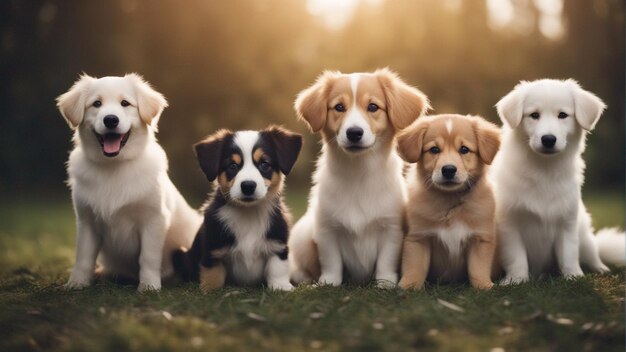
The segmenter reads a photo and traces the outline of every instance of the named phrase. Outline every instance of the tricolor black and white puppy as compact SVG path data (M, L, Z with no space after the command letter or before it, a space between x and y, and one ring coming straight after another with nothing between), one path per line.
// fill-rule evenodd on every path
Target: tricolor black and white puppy
M202 170L210 181L216 180L216 189L204 208L204 221L189 251L179 250L173 253L173 262L178 273L187 281L200 281L201 290L205 292L222 287L227 281L235 285L257 285L265 282L269 288L279 290L293 290L288 274L288 250L287 243L291 218L281 196L285 174L289 174L301 150L303 137L280 127L273 126L261 131L246 131L232 132L222 129L194 146Z

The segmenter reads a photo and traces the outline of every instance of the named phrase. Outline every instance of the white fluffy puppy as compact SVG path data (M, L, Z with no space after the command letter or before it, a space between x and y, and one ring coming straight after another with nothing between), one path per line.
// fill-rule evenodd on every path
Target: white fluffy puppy
M522 82L497 103L497 111L504 124L504 136L500 151L496 157L492 170L496 188L498 237L501 261L506 273L503 283L519 283L557 268L566 277L582 276L581 262L594 272L604 272L608 270L599 257L622 258L615 263L624 264L624 235L607 229L601 238L622 244L614 247L600 246L608 250L599 253L591 224L591 219L581 199L581 187L583 183L584 162L581 155L584 150L586 134L593 129L605 108L605 104L593 94L583 90L575 80L561 80L543 79L531 82Z
M139 291L161 288L161 278L173 274L169 253L182 246L189 247L202 220L200 215L188 205L167 176L168 164L165 152L158 144L154 135L160 114L167 105L166 99L135 73L121 77L106 77L98 79L83 74L69 91L57 98L58 108L72 129L75 129L74 146L68 161L69 185L71 189L77 224L77 239L76 262L66 287L81 288L89 285L93 277L97 258L99 253L104 275L139 279Z

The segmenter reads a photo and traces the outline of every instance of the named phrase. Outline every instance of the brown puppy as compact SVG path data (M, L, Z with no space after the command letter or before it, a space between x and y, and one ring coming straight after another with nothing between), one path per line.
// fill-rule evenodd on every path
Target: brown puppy
M407 162L416 163L409 173L409 201L407 209L408 233L404 240L402 258L402 277L399 285L403 288L420 289L426 279L445 282L465 280L469 277L470 284L475 288L488 289L493 286L492 277L496 245L495 222L495 202L493 193L486 177L487 168L497 153L500 143L500 132L498 127L479 117L456 115L437 115L422 118L401 133L398 140L400 154Z

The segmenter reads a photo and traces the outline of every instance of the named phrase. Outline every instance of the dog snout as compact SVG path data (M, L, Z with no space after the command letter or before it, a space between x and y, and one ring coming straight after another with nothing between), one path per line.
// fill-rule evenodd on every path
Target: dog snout
M456 174L457 170L456 166L452 165L444 165L441 170L442 174L445 179L450 180L454 178Z
M546 148L552 148L555 146L557 139L554 135L548 134L550 135L544 135L541 137L541 141L542 145Z
M252 181L243 181L241 184L241 189L242 193L246 196L250 196L253 195L256 189L256 182Z
M364 132L363 128L357 127L351 127L347 129L346 134L349 141L354 143L358 142L362 139Z
M104 117L103 122L107 129L113 129L117 127L119 123L119 119L117 116L113 115L108 115Z

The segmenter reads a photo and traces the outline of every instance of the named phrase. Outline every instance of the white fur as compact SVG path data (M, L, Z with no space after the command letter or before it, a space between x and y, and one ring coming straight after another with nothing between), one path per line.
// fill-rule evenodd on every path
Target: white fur
M581 156L585 143L585 128L592 128L599 118L605 106L596 96L584 91L575 81L540 80L532 82L522 82L497 104L498 113L505 124L502 144L491 169L497 203L497 219L500 255L506 274L504 283L514 283L526 281L531 277L536 277L557 266L565 277L582 276L581 262L597 273L609 270L600 260L590 218L582 202L581 191L583 180L584 162ZM546 151L541 144L541 135L552 134L558 139L553 150ZM528 115L534 112L540 113L540 119L534 119ZM558 118L559 112L566 112L569 116L563 119ZM624 238L623 233L620 237L623 248Z
M240 285L255 285L261 283L264 278L271 289L290 290L294 288L289 281L287 260L280 260L275 253L284 249L285 245L274 241L268 241L265 236L269 228L272 212L276 210L268 200L263 200L255 205L246 207L226 205L218 210L218 216L236 237L235 245L228 253L225 259L227 269L231 277Z
M350 75L350 81L353 98L351 107L347 107L346 116L338 133L337 140L338 144L343 148L347 148L355 145L347 139L347 129L355 127L359 127L363 129L363 135L358 145L363 148L370 148L376 141L376 136L371 129L369 124L361 109L358 107L357 100L357 88L360 77L360 73L354 73Z
M458 221L447 226L435 229L432 231L446 248L451 258L457 258L461 256L464 243L473 235L472 229L468 227L465 223Z
M70 124L76 128L74 139L75 146L70 155L68 163L69 184L76 214L77 228L76 262L66 287L71 288L81 288L91 284L98 255L106 275L121 275L139 279L139 290L160 289L162 277L167 277L173 274L169 253L182 246L189 247L202 220L200 215L187 204L167 175L168 164L165 152L156 141L154 133L158 119L166 103L164 98L136 75L127 75L123 77L106 77L98 79L83 76L72 89L57 99L59 108ZM110 158L104 156L100 145L93 132L105 133L102 118L109 114L115 114L121 120L117 128L120 133L132 131L127 144L116 157ZM125 99L132 104L128 107L122 107L119 99ZM91 105L97 99L102 101L102 107L96 108Z
M350 155L331 144L325 144L318 160L307 212L292 229L289 245L292 252L307 252L308 248L298 251L298 247L305 248L312 239L318 246L321 274L318 282L338 286L343 282L344 267L355 281L364 282L374 278L384 285L397 283L397 269L403 234L402 227L402 214L406 196L405 184L402 175L403 162L395 151L395 145L383 147L378 143L365 155ZM290 258L290 276L294 282L308 281L312 279L299 267L297 262Z
M235 134L234 141L239 147L241 149L243 157L243 167L236 175L232 186L230 190L230 196L234 199L239 199L246 198L241 189L241 183L245 181L254 181L256 185L255 191L253 197L255 199L263 199L267 193L268 187L265 183L263 177L258 169L255 165L253 159L253 150L259 138L259 131L240 131Z
M446 122L445 127L446 125L446 129L449 134L452 132L453 125L453 121L450 119L449 118Z

